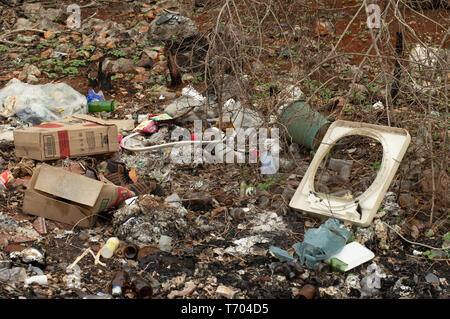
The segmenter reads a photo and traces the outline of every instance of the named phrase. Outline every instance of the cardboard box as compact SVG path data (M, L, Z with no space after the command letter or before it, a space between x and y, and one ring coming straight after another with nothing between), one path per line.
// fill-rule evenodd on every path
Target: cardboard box
M42 124L14 131L14 137L15 153L17 157L26 157L32 159L44 161L70 157L110 153L119 151L118 132L117 126L113 123L87 115L76 115L67 119Z
M82 227L90 227L94 225L96 218L96 214L107 209L118 205L135 194L127 189L113 184L107 184L60 168L42 164L37 167L34 172L30 181L23 200L23 212L28 214L35 215L72 225L76 225Z

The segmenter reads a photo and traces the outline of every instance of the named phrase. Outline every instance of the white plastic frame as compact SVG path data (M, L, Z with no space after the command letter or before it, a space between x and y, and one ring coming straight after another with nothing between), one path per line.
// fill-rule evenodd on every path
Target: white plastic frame
M405 129L362 123L337 120L330 126L319 147L308 169L290 202L292 208L312 213L336 218L348 221L361 226L366 227L371 223L388 188L409 145L411 137ZM373 138L381 143L383 148L383 156L381 166L374 181L366 191L357 198L350 200L321 193L314 190L314 179L317 170L323 159L337 142L344 137L352 135L364 136Z

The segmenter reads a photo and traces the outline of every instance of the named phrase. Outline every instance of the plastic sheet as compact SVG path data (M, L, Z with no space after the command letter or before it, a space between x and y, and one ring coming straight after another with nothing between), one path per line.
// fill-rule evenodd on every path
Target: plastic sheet
M0 115L7 117L16 115L23 121L33 125L38 125L44 122L56 121L76 114L87 114L87 100L85 96L81 94L65 83L51 83L43 85L32 85L24 83L17 79L12 79L4 88L0 90Z
M324 260L337 253L343 248L350 237L351 233L345 229L340 227L340 223L338 219L328 219L324 224L317 228L307 230L303 242L294 244L293 247L300 259L302 266L306 261L306 265L310 268L313 268L314 264L319 261Z

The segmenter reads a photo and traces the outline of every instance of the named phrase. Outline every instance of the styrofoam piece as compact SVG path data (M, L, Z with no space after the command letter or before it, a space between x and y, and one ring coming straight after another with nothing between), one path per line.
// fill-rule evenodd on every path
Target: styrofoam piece
M290 206L295 209L345 220L364 227L368 226L372 221L407 149L411 138L409 134L405 129L362 123L337 120L330 126L321 143L307 171L290 202ZM383 156L381 165L376 178L372 184L365 192L355 199L349 200L314 191L314 179L317 170L322 161L336 143L344 137L353 135L370 137L380 142L383 148Z
M347 264L345 271L348 271L374 258L374 253L359 243L354 241L345 246L340 252L334 255L329 257L326 261L328 264L332 258L336 258L343 262Z

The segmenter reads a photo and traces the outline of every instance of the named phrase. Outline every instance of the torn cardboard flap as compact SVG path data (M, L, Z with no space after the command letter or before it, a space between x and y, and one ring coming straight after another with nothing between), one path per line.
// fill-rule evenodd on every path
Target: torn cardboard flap
M24 196L23 205L23 212L28 214L35 215L72 225L76 225L82 227L91 227L95 222L97 213L118 205L127 199L134 196L134 193L125 188L111 184L107 184L78 174L67 171L61 168L42 164L36 168Z
M70 118L38 125L14 131L14 138L15 152L17 157L26 157L32 159L44 161L72 157L110 153L119 151L118 133L118 129L115 123L110 123L104 120L87 115L77 115Z
M70 200L74 202L93 207L103 186L104 185L93 179L87 178L81 175L75 174L67 175L65 170L55 169L53 167L45 165L41 168L40 173L34 186L35 189L40 191L45 192L64 199Z

